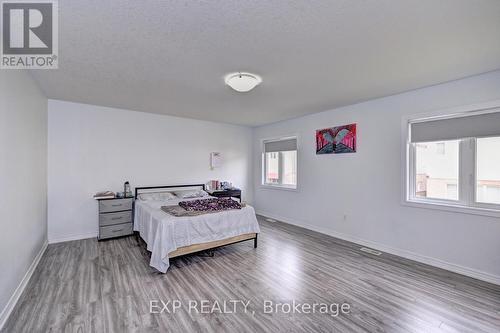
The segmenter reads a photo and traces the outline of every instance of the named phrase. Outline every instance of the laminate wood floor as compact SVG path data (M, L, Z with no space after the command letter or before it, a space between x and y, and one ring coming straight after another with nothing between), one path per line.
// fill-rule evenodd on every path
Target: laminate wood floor
M379 257L361 252L358 245L282 223L268 223L259 216L262 232L259 236L259 246L255 250L251 241L228 246L216 251L214 257L195 255L172 260L167 274L160 274L148 266L149 256L142 243L131 237L101 242L91 239L54 244L49 246L27 287L4 328L5 332L279 332L500 332L500 287L384 253ZM287 306L279 313L263 313L265 300L290 304L294 300L301 303L350 304L350 313L336 315L334 306L329 313L306 314L302 313L286 314ZM248 312L244 313L242 305L236 308L237 313L196 313L194 307L189 311L189 300L198 301L204 300L229 304L235 300L249 301ZM174 313L150 314L151 300L181 300L181 308Z

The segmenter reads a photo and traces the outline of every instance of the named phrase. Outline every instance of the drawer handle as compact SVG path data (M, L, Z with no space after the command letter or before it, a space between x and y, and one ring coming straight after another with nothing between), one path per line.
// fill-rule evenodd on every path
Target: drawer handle
M113 220L119 220L123 218L123 216L119 216L121 217L115 217L111 219Z
M122 204L112 204L112 207L118 207L122 206Z
M124 230L124 228L120 228L122 229L113 229L112 232L119 232Z

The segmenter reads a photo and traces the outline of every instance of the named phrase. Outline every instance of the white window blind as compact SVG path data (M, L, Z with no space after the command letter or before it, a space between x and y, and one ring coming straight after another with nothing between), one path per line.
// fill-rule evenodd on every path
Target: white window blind
M412 143L419 142L425 142L438 141L453 140L472 137L477 137L500 136L500 109L493 110L493 112L453 118L433 120L415 122L410 124L411 132L410 140Z
M291 138L289 139L285 139L277 141L270 141L264 142L264 152L266 153L275 152L288 151L292 151L297 150L297 139L295 138Z

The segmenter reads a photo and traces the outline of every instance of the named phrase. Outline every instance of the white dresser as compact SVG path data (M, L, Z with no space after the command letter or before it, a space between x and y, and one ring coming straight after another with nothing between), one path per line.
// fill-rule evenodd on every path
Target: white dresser
M124 198L120 199L116 198L117 199L102 199L98 200L99 210L99 234L98 239L101 240L117 237L129 235L133 234L133 216L132 212L133 206L133 198Z

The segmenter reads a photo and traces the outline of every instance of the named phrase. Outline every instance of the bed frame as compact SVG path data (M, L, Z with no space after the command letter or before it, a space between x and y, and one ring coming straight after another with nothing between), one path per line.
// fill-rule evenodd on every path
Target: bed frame
M203 251L212 250L228 245L250 240L254 240L254 248L257 248L257 241L258 233L248 233L216 241L196 244L188 246L180 247L168 254L169 258L178 257ZM138 195L142 193L154 193L170 191L177 189L184 189L188 188L205 190L205 184L190 184L186 185L177 185L159 186L137 187L136 186L134 198L137 200Z

